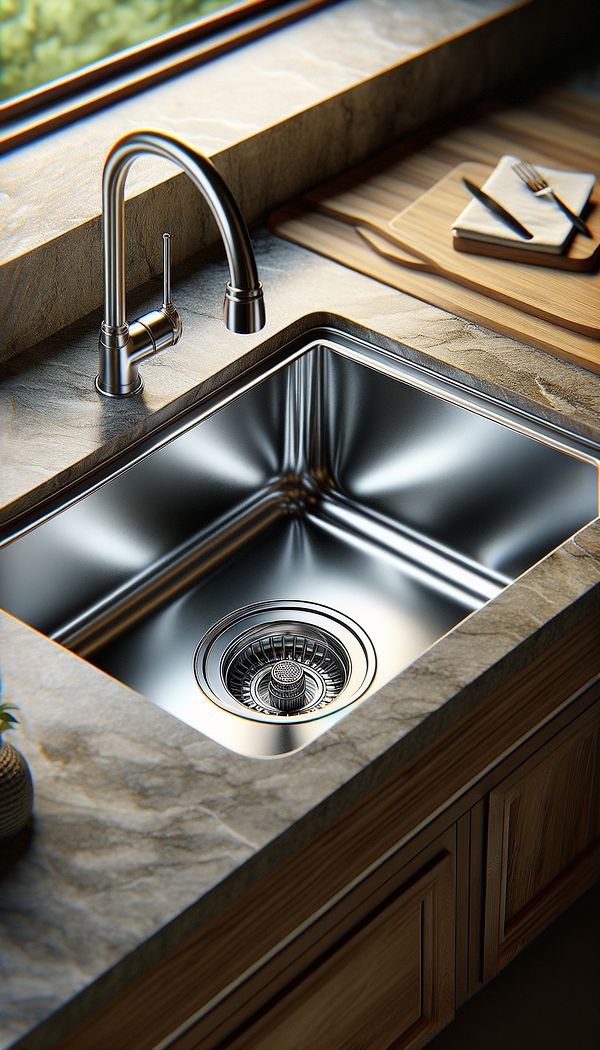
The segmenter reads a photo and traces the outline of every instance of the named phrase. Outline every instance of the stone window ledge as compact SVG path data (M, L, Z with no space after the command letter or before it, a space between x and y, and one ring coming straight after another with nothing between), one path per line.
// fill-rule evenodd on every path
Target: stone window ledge
M381 148L429 120L484 92L522 66L532 49L526 20L540 21L538 11L548 0L526 0L510 4L497 0L344 0L266 37L14 151L0 160L0 213L3 233L0 248L0 299L4 307L0 338L0 360L27 348L98 307L102 299L100 215L101 169L108 149L121 134L136 127L156 127L178 135L212 157L233 190L249 223L265 215L270 209ZM216 238L211 217L191 183L165 162L149 159L134 165L127 185L128 285L135 288L160 272L163 229L172 232L174 262L185 260Z

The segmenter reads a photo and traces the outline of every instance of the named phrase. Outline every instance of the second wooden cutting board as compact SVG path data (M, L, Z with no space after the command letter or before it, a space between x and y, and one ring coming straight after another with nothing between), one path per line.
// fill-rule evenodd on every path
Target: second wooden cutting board
M452 224L470 197L461 182L464 176L480 185L489 176L489 166L468 162L455 168L389 223L389 235L397 245L421 259L430 271L447 277L452 280L556 324L588 336L600 336L600 274L572 272L543 269L522 263L465 254L455 251L452 244ZM596 205L588 221L596 242L600 235L600 209Z

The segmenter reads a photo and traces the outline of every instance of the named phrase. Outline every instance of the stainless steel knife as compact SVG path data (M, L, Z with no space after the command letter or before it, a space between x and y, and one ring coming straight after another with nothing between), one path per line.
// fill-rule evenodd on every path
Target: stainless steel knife
M463 178L463 183L466 189L482 204L515 232L527 240L532 239L533 234L515 217L501 204L467 178Z

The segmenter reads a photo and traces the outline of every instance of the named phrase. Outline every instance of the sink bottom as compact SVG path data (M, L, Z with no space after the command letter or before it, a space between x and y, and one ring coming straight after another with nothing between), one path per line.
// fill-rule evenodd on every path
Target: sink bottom
M427 571L414 551L392 550L369 537L368 519L359 530L353 513L352 530L340 523L340 509L332 504L330 515L326 505L313 512L284 513L264 526L253 539L168 604L147 615L106 644L85 654L93 663L146 696L187 723L216 737L228 746L248 754L271 755L296 748L322 732L336 716L328 705L294 720L294 715L281 715L277 724L258 721L240 706L234 735L230 715L224 716L199 687L195 672L195 654L201 640L217 621L252 603L307 603L328 608L356 623L372 644L376 669L369 684L353 698L359 699L385 684L433 643L502 588L458 565L446 564L447 576L442 576L439 563ZM264 623L269 624L270 614L265 612Z

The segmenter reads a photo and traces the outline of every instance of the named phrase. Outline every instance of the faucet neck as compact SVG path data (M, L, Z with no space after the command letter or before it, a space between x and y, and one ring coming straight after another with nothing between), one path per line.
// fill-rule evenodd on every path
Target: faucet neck
M108 154L103 173L103 237L105 304L99 339L99 370L95 385L103 395L120 397L136 395L143 386L138 367L143 360L176 344L182 336L182 322L170 296L170 237L164 234L164 291L162 308L150 311L129 325L126 313L124 203L125 185L130 166L139 155L147 154L162 157L176 163L190 178L208 204L223 238L231 276L225 290L224 319L229 330L243 334L259 331L265 324L264 300L249 236L241 213L230 191L210 160L173 137L156 131L135 131L119 140Z
M104 291L105 295L104 324L112 330L126 329L124 197L126 179L131 165L136 158L144 154L159 156L172 161L185 171L207 202L223 239L230 272L230 287L242 295L252 298L258 294L260 287L253 253L243 217L228 187L210 160L184 143L164 133L146 130L132 132L120 139L109 153L104 167L102 188L103 210Z

